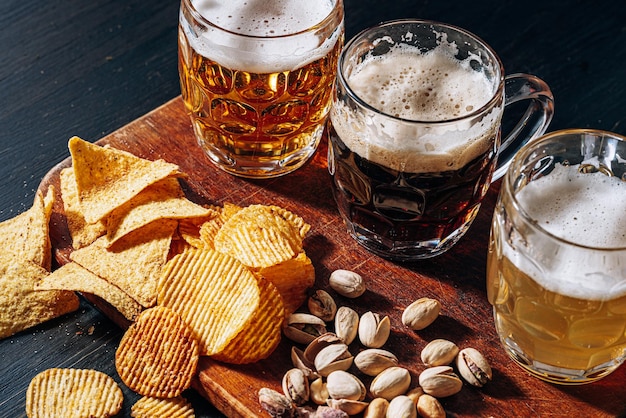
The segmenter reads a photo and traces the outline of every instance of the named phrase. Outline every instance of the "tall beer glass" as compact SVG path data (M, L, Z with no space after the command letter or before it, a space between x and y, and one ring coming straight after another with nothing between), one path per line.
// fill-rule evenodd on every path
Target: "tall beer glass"
M369 250L384 257L401 260L412 260L436 256L447 250L459 240L470 226L490 185L499 155L502 166L494 177L500 176L510 158L501 152L543 133L552 118L553 100L548 86L536 77L520 74L505 78L501 62L494 51L480 39L465 30L437 22L414 20L402 20L384 23L364 31L348 43L340 58L337 93L330 120L329 170L333 178L334 194L341 214L354 238ZM501 147L500 126L505 105L523 99L533 99L523 120Z
M592 130L565 130L551 133L526 145L514 159L503 180L492 224L487 273L488 298L494 309L496 328L506 351L521 366L534 375L551 382L563 384L578 384L592 382L614 371L626 357L626 138L611 133Z
M246 1L182 0L179 23L179 67L182 95L199 144L216 165L229 173L249 178L268 178L286 174L303 165L314 153L319 143L332 99L338 56L343 45L344 27L342 0L250 0Z

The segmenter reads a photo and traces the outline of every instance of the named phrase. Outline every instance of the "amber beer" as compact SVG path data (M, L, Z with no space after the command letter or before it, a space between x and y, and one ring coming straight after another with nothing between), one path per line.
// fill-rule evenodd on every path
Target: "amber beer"
M530 182L510 197L508 185L504 185L492 224L492 237L488 256L487 285L489 302L494 306L495 324L505 348L512 358L536 376L555 383L578 384L594 381L616 369L626 357L626 234L625 212L626 202L626 183L618 177L608 176L597 169L598 164L556 165L552 171L548 167L547 156L543 164L527 164L539 172L550 173ZM578 150L592 148L578 143ZM533 178L527 173L520 178ZM548 154L539 150L536 155Z
M182 0L179 36L179 67L183 100L191 117L194 130L199 143L213 161L221 168L234 174L246 177L275 177L292 171L304 164L315 151L320 141L332 99L336 74L337 61L343 42L343 10L341 0L324 0L311 2L270 0L239 5L235 2L203 3L192 0Z

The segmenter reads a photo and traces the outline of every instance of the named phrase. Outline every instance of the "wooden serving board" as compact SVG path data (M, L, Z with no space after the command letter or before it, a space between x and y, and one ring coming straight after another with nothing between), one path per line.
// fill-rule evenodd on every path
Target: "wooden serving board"
M441 401L449 416L520 417L548 415L552 417L591 416L597 417L626 416L626 366L599 382L585 386L562 387L543 382L529 375L510 360L501 347L493 323L492 310L486 299L485 282L485 265L490 222L497 193L498 182L492 187L474 224L460 243L447 253L434 259L412 263L394 263L380 258L361 248L348 234L333 202L326 162L326 143L322 143L317 154L305 167L287 176L269 180L248 180L234 177L214 167L196 144L181 98L178 97L99 141L148 159L163 159L179 165L188 176L185 186L189 198L198 203L222 204L228 201L243 206L256 203L280 205L302 216L313 228L303 244L316 269L316 288L328 288L329 273L338 268L354 270L364 277L368 290L362 297L351 300L336 295L337 304L351 307L361 314L369 310L391 317L392 333L385 347L397 355L401 366L409 369L413 379L412 387L417 385L417 376L424 368L420 360L420 350L434 338L447 338L462 348L473 346L488 358L494 370L493 381L480 389L465 385L460 393ZM258 404L257 393L262 386L280 390L282 376L291 367L290 356L291 342L284 338L276 351L266 360L251 365L234 366L203 358L194 387L228 417L248 417L265 415ZM401 324L402 310L419 297L434 297L442 303L442 314L430 327L418 332L410 330ZM51 222L51 236L57 264L65 264L72 249L60 199L57 199ZM88 298L123 328L128 325L114 310L95 297ZM56 166L44 179L40 187L52 184L58 187L60 170L70 164L69 159ZM357 340L350 348L354 355L361 347Z

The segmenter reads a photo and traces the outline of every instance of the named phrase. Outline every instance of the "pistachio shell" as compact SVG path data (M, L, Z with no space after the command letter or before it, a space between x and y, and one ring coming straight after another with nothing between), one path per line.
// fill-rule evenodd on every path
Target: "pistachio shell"
M439 398L450 396L457 393L462 389L463 384L459 377L454 373L452 367L446 366L435 366L424 370L419 377L419 384L426 394Z
M326 322L333 320L337 311L337 306L334 300L330 294L324 290L318 289L308 298L307 305L310 313L318 317Z
M341 295L350 298L355 298L360 296L365 292L366 288L362 277L358 274L352 271L339 269L331 273L329 280L329 284L331 288Z
M282 331L286 337L297 343L308 344L314 340L317 337L327 332L325 322L319 318L313 315L304 313L295 313L288 316Z
M367 402L353 400L343 399L331 399L333 398L327 400L327 405L332 408L341 410L345 412L349 415L356 415L362 412L368 406Z
M333 399L341 399L363 401L366 395L366 389L363 383L354 375L345 371L339 370L332 372L328 375L326 384L329 396Z
M297 368L294 368L287 371L283 377L282 382L282 386L283 392L291 401L297 405L302 405L309 401L309 385L308 380L303 371Z
M370 349L366 349L360 352L355 356L354 361L355 366L363 373L369 376L376 376L384 370L390 367L397 366L398 364L398 358L392 353L383 349L372 348Z
M370 392L373 397L381 397L390 400L397 396L405 394L410 386L411 378L409 371L401 367L395 366L386 369L376 376L370 384Z
M427 418L445 418L446 414L444 409L440 402L434 397L428 394L424 394L418 398L417 405L417 410L420 417Z
M345 370L349 369L353 362L353 357L349 350L347 345L340 343L327 346L320 351L315 358L314 364L317 371L321 376L327 376L332 372L338 370Z
M435 339L426 345L421 352L421 359L424 364L429 367L436 366L447 365L453 362L459 352L458 346L453 342L443 339Z
M258 393L258 397L261 407L273 417L293 417L295 412L295 407L288 397L274 390L267 388L261 388Z
M358 332L359 317L357 312L350 308L342 305L337 311L335 317L335 334L346 344L351 344L356 337Z
M420 330L425 328L433 322L439 315L441 308L440 302L434 299L428 298L420 298L412 303L407 307L405 309L402 316L402 323L414 330Z
M369 348L380 348L385 344L390 334L390 321L388 316L382 317L378 314L370 311L362 315L359 322L358 335L360 340L363 345Z
M473 348L465 348L459 352L456 363L458 371L466 381L474 386L481 387L492 379L492 370L486 358L477 350Z
M386 418L417 418L417 410L416 406L413 402L408 396L401 395L393 398L390 402L387 411Z

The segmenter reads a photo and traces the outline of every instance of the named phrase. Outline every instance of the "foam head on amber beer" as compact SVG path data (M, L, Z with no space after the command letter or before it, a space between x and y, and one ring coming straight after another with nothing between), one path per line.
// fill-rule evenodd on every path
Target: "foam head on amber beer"
M329 39L319 39L314 32L304 33L309 29L323 22L331 13L337 1L317 1L307 2L305 8L300 1L266 0L262 1L247 2L244 8L239 2L218 2L196 1L191 2L197 11L212 24L202 36L195 36L185 28L183 28L193 48L201 55L219 63L229 69L260 73L269 73L293 70L321 58L331 50L342 34L338 31Z

